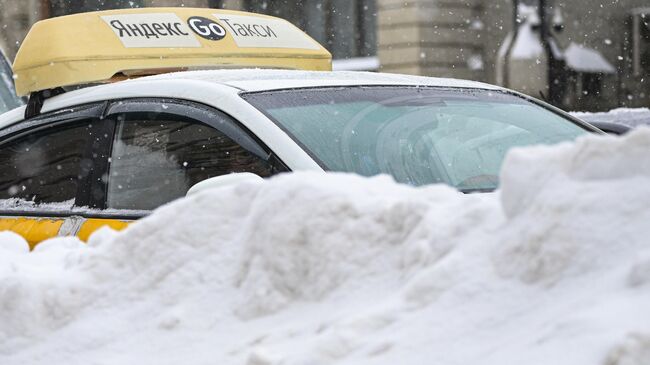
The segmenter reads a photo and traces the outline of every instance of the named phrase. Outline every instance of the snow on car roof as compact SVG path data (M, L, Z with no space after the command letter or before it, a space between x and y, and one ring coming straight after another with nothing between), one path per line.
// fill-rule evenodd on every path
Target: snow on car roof
M189 71L165 74L147 77L146 79L180 79L197 80L225 84L246 91L259 91L306 87L364 85L402 85L425 86L470 88L476 88L494 90L501 90L498 86L473 81L447 78L439 78L398 74L348 71L329 71L325 72L307 71L258 69L240 69L238 70L223 70Z

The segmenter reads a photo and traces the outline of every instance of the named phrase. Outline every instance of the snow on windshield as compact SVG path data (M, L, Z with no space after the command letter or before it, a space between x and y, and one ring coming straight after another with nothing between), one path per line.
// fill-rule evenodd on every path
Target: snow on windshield
M646 364L650 350L650 255L646 227L650 218L650 162L647 158L650 129L641 128L624 137L587 136L574 143L514 149L507 157L501 174L502 186L498 193L464 195L442 185L414 188L394 183L389 177L362 178L354 175L297 173L273 178L263 184L245 184L212 190L167 205L120 233L104 229L94 234L86 247L75 238L57 238L44 242L28 255L26 242L12 233L0 233L0 364L80 363L231 364L507 364Z

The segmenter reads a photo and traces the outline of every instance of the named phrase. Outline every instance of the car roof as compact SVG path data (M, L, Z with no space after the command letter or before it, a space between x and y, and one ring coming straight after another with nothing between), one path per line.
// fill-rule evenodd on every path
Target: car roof
M183 79L217 83L230 86L240 90L249 92L311 87L328 86L375 85L419 86L465 88L473 88L493 90L500 90L500 87L484 83L466 80L418 76L399 74L351 71L306 71L259 69L242 69L238 70L215 70L178 72L147 77L147 79Z
M140 97L157 97L185 99L212 105L219 102L220 95L225 92L235 94L242 92L253 92L299 88L349 86L414 86L456 88L466 88L490 90L507 90L497 86L473 81L397 74L348 71L309 71L252 69L185 71L143 77L107 84L83 88L61 94L46 100L42 109L43 113L83 104L105 100ZM25 107L23 106L0 115L0 128L4 128L23 119Z

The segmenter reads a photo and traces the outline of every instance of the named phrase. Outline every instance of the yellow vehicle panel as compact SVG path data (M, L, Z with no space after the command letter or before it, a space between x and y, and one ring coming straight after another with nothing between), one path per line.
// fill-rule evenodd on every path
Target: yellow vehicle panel
M6 230L14 232L22 236L29 244L31 249L37 244L49 238L56 237L60 229L64 222L64 218L36 218L18 217L14 218L8 217L0 218L0 231L4 231Z
M53 218L27 217L6 217L0 217L0 231L11 231L20 235L27 241L31 249L43 241L52 238L62 236L76 236L83 241L87 241L90 235L95 231L102 227L107 226L115 230L121 230L127 227L132 221L112 219L105 219L93 218L87 219L79 217Z
M128 221L119 220L111 219L106 219L92 218L86 220L81 226L79 230L77 231L76 236L83 241L87 241L90 235L97 230L102 227L107 226L113 229L118 231L126 228L132 222Z

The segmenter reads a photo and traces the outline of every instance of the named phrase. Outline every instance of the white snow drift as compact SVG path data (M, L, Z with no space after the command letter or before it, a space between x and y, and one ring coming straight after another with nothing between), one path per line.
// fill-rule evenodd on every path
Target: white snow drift
M501 191L495 194L464 195L442 185L418 189L396 184L386 176L368 179L349 175L296 174L277 177L265 183L223 188L171 203L120 233L101 229L86 246L69 237L45 242L29 254L24 240L10 233L0 234L0 364L302 364L463 364L650 365L650 163L650 129L640 129L621 139L590 136L572 144L514 150L504 163Z
M620 108L605 112L596 113L580 112L574 112L570 114L588 122L608 122L620 124L632 127L636 127L644 125L646 126L650 126L650 108Z

